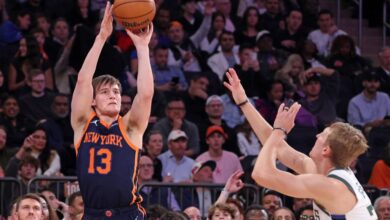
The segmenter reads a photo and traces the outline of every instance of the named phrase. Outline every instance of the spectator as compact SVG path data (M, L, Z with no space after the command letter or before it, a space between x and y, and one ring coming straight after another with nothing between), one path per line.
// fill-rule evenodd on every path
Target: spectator
M253 47L247 44L241 44L239 48L239 52L238 54L239 58L239 62L232 67L236 70L239 77L248 97L253 98L259 97L263 97L265 92L264 89L267 82L263 76L260 70L261 68L259 62L256 58L256 54Z
M207 99L205 107L205 111L208 116L198 121L198 127L200 132L201 148L200 153L206 152L208 149L206 141L206 136L207 130L210 126L214 125L221 126L225 132L226 132L227 136L223 145L223 149L234 153L239 156L240 152L238 146L236 132L227 125L226 121L221 118L224 112L224 108L223 101L220 96L216 95L212 95Z
M263 30L258 33L256 37L256 44L258 51L257 58L261 67L260 70L264 78L269 81L274 78L274 74L281 66L284 62L287 56L286 52L274 48L273 42L273 38L268 30ZM275 1L271 0L269 1Z
M239 199L229 198L226 200L226 204L227 204L234 209L234 216L233 220L244 220L244 210L242 202Z
M126 94L122 94L121 99L121 106L120 115L123 116L131 109L132 101L132 99L130 95Z
M299 210L298 209L297 215L297 219L300 220L313 220L314 218L314 214L313 207L310 203L310 205L303 207Z
M270 219L273 219L274 213L276 210L284 206L283 205L283 204L281 196L278 192L272 190L266 189L264 189L264 194L262 198L261 199L261 205L266 209L268 214L270 217Z
M322 56L328 56L330 51L330 45L331 47L333 41L337 36L342 35L347 35L347 33L342 30L338 29L339 28L335 25L332 12L326 9L324 9L319 12L318 17L318 23L319 29L313 31L309 33L308 39L315 43L318 50L318 54Z
M210 220L222 220L220 219L227 220L233 220L234 218L234 209L228 205L227 204L219 203L214 205L209 209L208 218Z
M194 0L185 0L181 2L182 15L178 20L183 26L184 31L190 36L194 34L199 28L202 22L202 15L197 10L196 5L196 1Z
M162 164L158 156L161 154L163 146L163 137L161 132L157 130L152 130L147 133L145 143L146 154L152 159L154 168L154 174L152 178L158 181L162 181L161 172L162 174Z
M295 220L295 217L293 213L289 208L285 207L281 207L281 208L276 209L273 216L273 219L277 220L278 219L291 220Z
M171 19L171 13L169 8L167 7L161 7L157 9L156 15L154 21L155 29L157 33L158 37L158 42L163 46L169 46L170 41L169 38L169 31Z
M198 156L196 159L197 162L202 162L210 160L213 160L217 162L217 167L213 173L214 183L226 183L228 179L232 174L238 170L242 171L242 167L240 163L239 159L234 153L227 151L223 150L222 146L227 139L227 135L221 126L215 125L211 125L213 126L208 127L206 133L206 142L208 146L208 151Z
M154 51L155 49L159 44L159 38L157 32L153 32L149 45L148 44L149 48L150 62L152 66L155 65ZM135 75L137 73L138 69L138 58L136 50L133 50L130 55L130 61L131 73Z
M371 172L371 176L368 182L369 185L372 185L379 189L381 189L385 188L390 189L390 143L389 143L383 156L382 159L378 160L373 167Z
M380 65L376 70L378 74L381 78L381 86L380 91L385 92L390 96L390 47L384 47L378 54L378 58Z
M316 46L314 42L310 40L306 39L300 51L300 55L301 55L304 61L304 64L306 68L315 67L325 67L323 63L322 62L322 57L318 56L318 51Z
M279 107L282 102L283 102L284 98L284 86L282 82L277 80L270 82L266 87L266 98L257 99L255 102L255 107L264 118L267 122L273 124L274 121Z
M34 29L31 31L31 35L33 35L38 45L39 50L40 54L40 55L45 62L50 61L47 59L49 59L44 47L45 41L46 39L44 31L43 31L39 29Z
M390 216L390 198L387 194L386 196L382 196L376 199L374 205L375 211L377 212L378 216L378 220L385 220L389 218Z
M235 43L235 41L234 36L232 32L224 31L220 35L219 39L221 47L221 52L215 54L210 57L207 61L207 63L209 67L214 73L218 75L220 80L222 81L224 75L229 67L231 67L239 63L239 61L238 54L233 50Z
M318 67L316 68L312 68L306 71L306 74L308 77L305 83L304 88L305 97L299 101L302 106L317 118L318 125L321 131L325 126L330 124L336 120L336 104L337 96L339 89L339 78L338 74L334 70ZM321 76L316 75L319 73Z
M18 220L25 220L30 219L39 220L43 219L43 215L42 206L41 202L38 196L34 194L27 194L22 196L17 200L16 205L16 214L18 218Z
M305 67L302 58L297 54L291 54L288 58L286 62L281 69L276 72L275 77L276 80L280 80L285 85L293 90L302 96L302 92L304 83L306 79L305 78Z
M14 22L19 29L25 37L27 35L30 29L31 25L31 17L32 13L26 10L22 10L24 9L17 11L16 14L15 20Z
M53 25L51 33L53 38L49 38L46 42L46 50L48 54L50 60L54 63L56 63L59 58L60 54L70 37L69 26L68 22L63 18L58 18L57 20L53 22Z
M162 174L164 182L175 182L173 183L182 182L190 182L191 172L192 168L195 162L194 160L184 155L187 149L188 138L185 132L181 130L172 130L168 137L168 148L169 150L157 157L162 161Z
M330 54L327 60L328 67L334 69L339 73L340 79L340 90L338 95L337 112L338 116L345 119L347 118L347 112L348 104L349 100L359 92L361 87L359 77L364 71L371 69L371 64L367 60L355 53L355 44L353 40L350 36L344 35L340 35L335 38L332 44Z
M164 215L168 210L162 206L160 205L151 205L147 210L148 216L148 220L160 220L160 217Z
M238 106L235 103L232 97L230 92L229 92L225 94L221 96L220 96L222 100L224 108L224 113L223 111L222 119L226 121L227 124L230 128L235 129L236 127L244 122L245 118L242 113Z
M64 214L66 213L67 206L66 204L57 199L57 197L52 190L51 190L47 188L44 188L40 190L40 192L46 199L51 207L55 210L56 210L57 217L60 219L62 219ZM65 213L63 213L64 211Z
M303 46L305 40L307 35L304 33L301 27L302 23L303 16L301 11L296 9L292 9L289 13L286 19L286 28L284 29L278 30L276 37L276 46L281 49L282 49L291 53L298 53L300 48Z
M46 199L42 194L37 194L37 195L39 198L42 206L43 218L42 220L58 220L58 218L55 211L50 205Z
M1 125L0 126L0 167L4 169L5 169L7 165L9 160L13 157L18 150L17 148L11 148L8 146L7 145L7 131L5 127Z
M82 196L80 192L81 191L78 191L73 193L68 197L67 202L69 207L68 210L69 215L70 219L79 220L79 219L81 220L82 215L84 211L84 204Z
M142 203L143 207L148 207L149 205L158 204L175 211L179 211L180 208L174 196L171 191L171 189L166 187L161 187L145 186L141 188L140 193L143 199ZM154 173L154 168L152 159L148 155L144 155L140 157L138 178L138 182L140 186L149 182L156 181L153 179Z
M219 45L219 40L220 36L224 30L225 26L226 20L224 16L221 12L214 12L212 15L211 27L208 33L200 42L199 49L204 52L208 55L210 55L218 51Z
M50 28L51 24L48 18L42 13L38 13L36 16L36 18L35 23L40 30L43 31L45 38L49 38L50 36Z
M177 97L173 97L167 104L165 111L166 116L160 120L153 126L153 130L159 130L163 135L164 144L163 151L166 151L167 147L167 140L168 136L171 131L179 129L185 132L188 138L188 148L185 154L188 156L193 156L199 153L199 134L197 126L193 123L185 119L184 119L186 111L184 103L182 99Z
M302 208L312 205L313 200L308 198L298 198L294 197L293 199L292 210L293 212L298 213ZM299 215L297 215L298 220L299 219Z
M196 123L207 117L207 115L204 110L206 101L208 97L208 92L209 80L206 74L201 74L195 75L190 79L189 87L182 95L185 106L188 110L186 114L186 119Z
M363 78L363 82L362 82L364 89L361 93L351 99L348 106L348 122L353 125L361 127L366 131L370 130L372 128L382 126L390 125L390 120L385 118L386 116L390 116L390 98L386 93L380 92L378 90L380 86L380 78L375 71L365 71Z
M233 32L236 30L235 23L234 19L231 17L232 5L231 1L227 0L219 0L215 1L215 8L217 12L221 12L224 15L225 19L225 27L224 29L228 31Z
M271 36L276 36L278 30L280 29L284 30L285 28L284 17L282 13L281 7L281 1L279 0L265 0L265 5L266 11L263 15L262 13L260 20L261 20L261 27L262 27L267 30L273 35Z
M258 205L251 205L246 209L244 219L247 220L269 220L267 212L262 206Z
M31 92L25 95L20 98L20 106L23 114L31 125L35 125L39 120L48 118L52 117L52 115L50 107L52 103L54 98L52 94L45 91L45 74L41 70L37 69L31 69L27 81L31 88Z
M92 11L90 5L90 1L88 0L76 0L78 1L74 1L73 6L72 12L68 14L67 20L68 20L71 27L82 24L87 26L92 29L98 23L99 17L99 11Z
M173 93L179 91L184 91L187 87L187 83L184 75L180 68L174 67L168 65L168 48L164 47L159 47L159 46L154 49L155 64L152 68L153 70L156 87L157 90L164 92L167 94Z
M238 146L240 150L241 155L245 156L243 157L250 156L257 156L259 153L261 149L261 144L257 138L254 132L249 124L247 120L245 120L244 123L239 126L237 130L237 134Z
M262 29L260 25L260 15L258 10L255 6L251 6L247 8L246 9L243 15L241 28L237 29L235 33L235 39L237 43L238 44L243 45L241 44L246 44L253 48L255 47L256 43L256 36L258 32Z
M37 171L37 174L40 175L52 176L56 175L60 172L61 166L60 158L58 154L55 150L52 150L48 143L47 138L47 134L43 127L37 126L31 135L26 138L32 138L26 142L27 148L31 148L31 155L36 158L40 161L40 166Z
M188 220L188 218L185 214L178 212L171 211L167 211L167 212L163 214L159 220Z
M2 115L0 120L2 125L4 125L7 131L7 145L10 147L18 147L22 145L23 141L27 134L26 131L26 126L24 117L20 112L20 107L17 99L13 96L9 96L4 100L3 105L3 110Z
M201 216L200 211L197 207L192 206L187 208L183 211L183 212L189 216L190 220L201 220Z

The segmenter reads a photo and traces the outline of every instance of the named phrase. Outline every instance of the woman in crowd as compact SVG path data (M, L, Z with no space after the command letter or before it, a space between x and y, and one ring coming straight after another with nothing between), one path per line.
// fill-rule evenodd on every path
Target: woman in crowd
M248 44L252 46L253 47L255 47L256 43L256 39L257 33L261 30L260 23L260 16L259 12L257 8L253 6L251 6L246 9L243 16L242 22L241 29L237 29L235 33L235 38L236 42Z

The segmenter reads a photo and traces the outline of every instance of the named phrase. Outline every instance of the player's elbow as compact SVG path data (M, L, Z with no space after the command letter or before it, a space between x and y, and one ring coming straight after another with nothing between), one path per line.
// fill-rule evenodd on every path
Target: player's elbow
M262 186L267 186L272 178L267 171L261 170L262 169L258 170L254 169L251 176L252 176L252 179L258 184Z

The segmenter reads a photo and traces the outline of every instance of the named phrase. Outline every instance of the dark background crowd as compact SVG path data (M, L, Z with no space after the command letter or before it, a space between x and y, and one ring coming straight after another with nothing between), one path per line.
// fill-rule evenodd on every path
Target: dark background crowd
M144 137L145 158L141 158L139 179L140 183L155 181L166 183L225 183L236 170L244 170L243 181L248 184L255 184L250 176L253 164L262 146L230 95L223 85L226 70L230 67L235 69L250 100L268 123L273 124L279 105L284 102L298 101L302 106L296 118L296 125L286 141L298 150L308 154L315 141L317 134L330 124L337 121L347 122L362 130L370 146L370 150L350 166L362 184L370 185L377 189L390 188L390 152L389 147L390 121L390 46L378 51L377 60L367 59L350 35L336 26L332 11L320 8L317 0L156 0L156 15L154 19L154 33L149 46L151 61L155 82L155 92L149 126ZM23 193L27 192L26 185L29 180L39 175L52 176L75 176L75 155L72 130L69 117L70 103L78 72L98 32L106 0L0 0L0 177L17 177L23 184ZM113 34L102 50L95 75L110 74L121 80L123 91L121 115L129 110L136 91L137 69L137 55L134 45L121 26L116 25ZM284 204L285 196L272 192L268 194L275 197L274 208L269 208L262 198L261 203L272 217L275 208L286 206L291 215L304 206L296 208L294 199ZM175 211L181 211L191 205L199 208L199 204L168 204L164 206ZM379 13L368 17L371 27L380 24ZM144 197L149 197L151 190L142 192ZM286 169L282 164L278 164L279 169ZM212 165L204 163L208 161L215 161ZM2 201L7 194L1 194ZM171 192L165 192L169 198ZM237 198L238 206L242 205Z

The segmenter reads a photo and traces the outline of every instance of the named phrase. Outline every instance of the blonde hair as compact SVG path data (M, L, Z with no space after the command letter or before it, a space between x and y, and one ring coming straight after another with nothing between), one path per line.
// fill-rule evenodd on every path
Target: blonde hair
M368 147L366 138L364 136L361 131L357 129L346 123L338 122L330 125L330 133L327 138L327 143L330 147L332 151L332 161L336 167L343 168L348 167L350 163L360 155L367 151Z
M279 80L295 89L296 89L304 85L305 78L304 75L304 65L303 60L300 55L296 54L291 54L284 65L280 70L276 72L275 76L275 80ZM299 62L303 70L297 75L299 76L291 76L290 73L291 72L293 68L293 64Z

